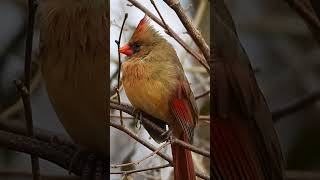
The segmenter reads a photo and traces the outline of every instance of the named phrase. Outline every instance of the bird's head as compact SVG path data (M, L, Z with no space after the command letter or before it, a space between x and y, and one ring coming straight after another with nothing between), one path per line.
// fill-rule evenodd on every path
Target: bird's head
M119 49L119 52L128 56L133 56L138 57L143 56L148 54L152 51L155 46L161 42L165 41L165 39L150 25L149 20L150 22L149 16L145 15L136 28L131 38L130 39L129 43L126 44Z

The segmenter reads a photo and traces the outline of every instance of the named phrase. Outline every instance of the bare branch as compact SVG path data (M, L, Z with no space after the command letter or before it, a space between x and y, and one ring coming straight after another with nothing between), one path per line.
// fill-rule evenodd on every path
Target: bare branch
M209 63L210 55L210 51L209 47L205 41L201 34L194 26L192 22L188 16L187 16L182 7L179 0L165 0L163 1L169 5L176 13L186 29L192 38L200 49L204 55L204 56L206 59L207 63Z
M191 49L170 27L169 26L167 31L172 33L171 35L181 46L197 60L200 64L204 66L208 73L210 70L210 68L208 64L201 54L198 53ZM166 29L166 27L161 21L161 20L154 15L146 8L138 2L135 0L127 0L131 3L136 7L138 8L146 14L154 21L158 24L165 29Z
M315 91L315 92L308 94L300 98L293 101L294 102L289 103L282 107L277 109L272 112L272 115L274 122L278 122L282 117L292 114L292 113L297 111L318 101L320 100L320 91Z
M206 157L210 157L210 153L207 151L200 149L181 140L175 137L173 137L173 141L177 144L194 152L202 155ZM161 128L148 119L148 118L155 119L157 119L153 117L144 112L142 112L143 114L143 119L139 119L144 122L144 124L148 126L159 133L160 134L164 133L165 131L165 130ZM110 108L121 110L133 116L134 116L134 109L132 106L125 104L118 104L112 101L110 103Z
M121 72L121 64L122 66L120 51L119 52L120 47L120 43L123 30L125 22L128 16L128 13L125 13L125 15L121 28L118 41L115 41L116 45L117 43L118 49L118 70L117 87L116 92L118 100L118 103L121 103L120 93L121 79L120 81L121 76L120 78ZM120 109L120 118L121 124L123 127L124 123L123 125L122 115L122 111Z
M167 165L155 166L157 167L146 168L134 170L128 171L112 172L109 173L112 174L116 174L123 175L127 175L135 173L147 171L152 170L160 169L164 168L171 167L171 164L165 164Z
M210 90L207 91L201 94L196 96L195 98L196 100L200 98L204 97L210 94Z
M315 172L309 171L311 172L301 171L295 171L290 170L286 171L286 180L319 180L320 178L320 174L319 172Z
M69 169L69 164L73 156L77 151L65 145L53 144L28 137L0 130L0 147L11 150L25 153L39 157L54 163L61 167L65 169ZM85 157L79 157L73 162L75 162L72 167L71 172L79 176L80 176L85 161Z
M115 123L110 122L110 126L111 126L127 134L134 139L152 151L156 151L157 148L151 144L141 138L134 133L133 133L129 130L123 126L119 125ZM167 161L171 164L172 164L172 159L168 156L167 155L160 152L155 153ZM202 173L196 172L196 175L201 178L209 180L210 178ZM112 109L112 104L111 107Z
M31 74L32 57L33 37L34 25L36 9L36 4L34 0L28 0L28 17L27 34L25 52L25 75L24 86L20 81L16 81L16 84L18 88L22 98L24 106L25 114L27 129L27 133L29 137L33 137L33 126L32 113L30 99L30 93L29 95L30 90ZM31 160L33 179L36 180L40 180L40 174L39 161L37 157L32 155L31 156Z
M295 0L284 0L288 5L300 15L307 24L310 30L319 43L320 41L320 21L317 17L317 15L311 10L313 10L312 7L309 8L307 3L309 3L305 1Z
M166 142L150 154L141 159L140 160L128 163L116 165L110 165L111 168L116 168L128 166L133 165L137 165L149 158L153 156L159 152L164 148L170 144L170 142Z

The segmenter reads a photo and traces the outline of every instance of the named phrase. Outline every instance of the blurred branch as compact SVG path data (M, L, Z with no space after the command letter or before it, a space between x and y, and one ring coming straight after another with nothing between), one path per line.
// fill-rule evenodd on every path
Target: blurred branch
M10 170L0 170L0 179L4 178L7 179L28 179L32 178L32 174L31 173L26 171ZM41 177L42 179L40 180L80 180L80 178L75 176L65 175L48 175L50 174L44 175L44 173Z
M36 2L33 0L28 0L28 18L27 33L25 51L25 75L24 84L16 80L16 84L18 88L21 95L24 106L25 111L25 115L27 130L27 134L29 137L33 137L33 125L32 112L30 100L30 93L31 73L32 57L33 39L34 29L35 15L37 7ZM39 180L41 179L40 174L40 170L38 157L31 154L31 160L33 179L35 180Z
M75 149L67 145L55 143L50 143L37 139L13 133L0 130L0 147L16 151L35 155L51 162L65 169L68 169L72 158L74 158L74 154L78 151ZM286 180L318 180L320 176L320 173L315 172L293 171L290 170L286 172ZM111 172L111 174L131 174L137 172L145 171L155 169L163 168L171 166L172 160L169 156L160 152L156 153L170 163L166 165L156 167L137 170L118 172ZM73 165L69 172L71 172L78 176L81 174L81 170L83 169L84 163L87 159L84 157L77 156L73 161ZM35 132L39 137L47 137L47 134L51 134L41 129L39 133L36 129ZM146 147L152 151L158 149L149 143L148 142ZM197 176L205 179L209 179L209 177L201 173L197 172ZM4 174L12 174L9 172L0 171L0 177ZM129 135L136 136L138 141L139 137L133 133ZM72 179L77 179L77 177L69 177ZM122 128L119 124L115 126ZM53 134L51 137L55 137L57 135ZM41 133L45 132L45 136Z
M176 13L186 29L192 38L200 49L204 55L204 56L206 59L207 63L209 63L210 54L210 50L209 47L205 41L201 34L195 27L189 17L187 16L182 7L179 0L165 0L163 1L169 5Z
M168 26L168 32L171 32L170 36L174 38L181 46L197 60L200 64L204 66L208 73L210 70L209 66L208 64L201 54L198 53L191 49L178 35ZM138 2L135 0L127 0L131 3L136 7L142 11L146 14L154 21L158 24L165 29L166 29L166 27L161 20L154 15L146 8Z
M67 137L47 130L37 129L39 128L34 128L34 137L39 140L41 141L50 142L54 141L59 143L57 144L60 144L65 145L71 148L76 149L76 147L71 141L67 140ZM21 121L14 119L0 119L0 130L2 130L16 134L26 136L27 132L27 130L25 126L21 123Z
M318 0L310 0L312 8L313 8L318 17L319 20L320 18L320 1Z
M320 91L315 91L315 92L308 94L289 103L280 108L277 109L272 112L272 116L274 121L277 122L283 117L289 115L306 107L318 101L320 101Z
M314 35L318 42L320 42L320 21L317 16L313 11L312 7L307 7L311 4L308 5L309 2L305 0L304 1L296 0L284 0L287 4L301 16L307 24L309 28Z
M80 157L80 156L73 158L77 150L65 145L54 143L50 143L33 138L4 131L0 129L0 146L6 149L25 153L39 157L49 161L65 169L69 169L70 171L76 175L81 176L81 171L83 168L85 160L86 162L86 157ZM75 162L71 168L71 170L69 166L71 161Z
M289 170L287 171L286 172L286 180L319 180L320 178L320 172L315 172L309 171L311 172L301 171L297 171Z

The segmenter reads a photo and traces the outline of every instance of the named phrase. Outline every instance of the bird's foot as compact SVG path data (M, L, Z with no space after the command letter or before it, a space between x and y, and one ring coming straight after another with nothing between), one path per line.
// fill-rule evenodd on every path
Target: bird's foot
M161 137L162 138L166 140L164 141L171 141L172 136L173 132L172 129L170 129L164 132L160 135Z
M141 127L141 123L139 123L138 119L140 119L140 122L143 118L143 115L141 110L138 108L134 108L133 112L134 118L134 120L136 127L140 129Z

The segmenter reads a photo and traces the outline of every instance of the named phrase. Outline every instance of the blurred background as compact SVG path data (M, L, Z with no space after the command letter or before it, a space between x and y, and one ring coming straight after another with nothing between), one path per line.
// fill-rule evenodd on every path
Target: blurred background
M320 91L320 51L319 45L302 19L282 0L244 0L240 1L232 0L224 0L232 15L241 41L247 53L256 72L256 77L272 112L293 101L311 93ZM23 74L26 13L26 0L0 0L0 120L21 121L23 118L23 112L13 80L21 78ZM281 119L275 124L287 163L287 169L320 172L320 143L319 139L320 135L320 102L304 107L304 108ZM121 45L127 42L136 26L144 14L125 0L111 0L110 23L110 78L112 82L110 86L112 93L117 84L116 75L118 65L117 46L115 42L118 38L125 12L129 14L122 37ZM32 94L32 103L35 126L66 135L55 114L47 97L38 68L38 31L36 27L35 33ZM120 164L140 159L150 152L123 133L111 128L110 132L111 164ZM153 22L150 23L174 46L183 65L195 96L209 90L209 78L203 68L178 44ZM24 180L31 179L30 173L31 169L29 156L24 154L5 150L0 148L0 179L17 180ZM209 43L209 0L181 0L186 12L203 34L205 38ZM164 18L170 27L193 48L197 49L181 24L174 12L161 1L156 1L158 7ZM204 149L209 149L209 133L208 124L201 122L197 128L194 140L194 144ZM68 175L66 171L47 161L40 160L41 172L54 179L64 179L60 176ZM134 175L133 179L170 179L172 175L172 168L167 168L160 171L153 171ZM131 120L125 120L127 126L142 137L147 139L152 143L158 146L149 136L143 127L137 128L135 123ZM166 163L159 158L155 156L135 167L131 166L124 170L158 165ZM209 96L197 100L201 115L208 115ZM207 172L208 162L195 154L197 169L202 172ZM138 0L145 6L156 15L155 11L149 0ZM112 111L112 121L119 121L117 111ZM122 102L128 102L123 91L121 91ZM121 179L120 175L113 175L111 179ZM166 148L164 152L170 154L170 148ZM122 169L110 169L110 171L118 171ZM125 56L120 59L125 62Z

